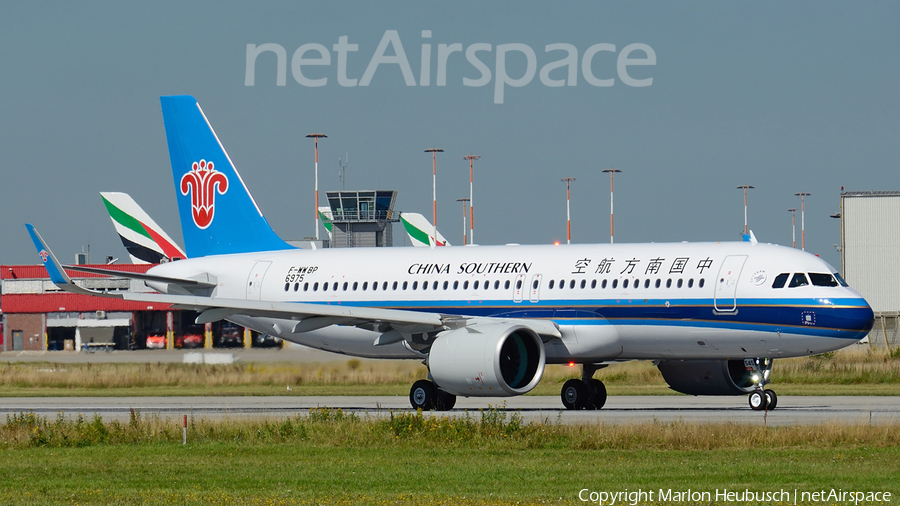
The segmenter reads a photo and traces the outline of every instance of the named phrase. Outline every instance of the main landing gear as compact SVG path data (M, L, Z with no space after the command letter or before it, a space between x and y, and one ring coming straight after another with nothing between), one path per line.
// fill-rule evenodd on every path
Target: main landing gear
M749 404L752 409L758 411L766 410L770 411L775 409L777 405L777 395L773 390L764 388L769 381L768 377L771 370L772 364L771 359L764 358L762 359L745 359L744 364L757 389L749 394Z
M436 387L434 383L428 380L418 380L412 385L409 396L411 406L415 409L421 409L424 411L436 410L434 411L446 411L452 409L456 402L456 396L443 391Z
M599 366L592 364L583 364L582 380L572 379L565 382L561 391L561 399L567 410L599 410L604 406L607 398L607 394L605 386L601 381L592 378L595 371L605 366Z

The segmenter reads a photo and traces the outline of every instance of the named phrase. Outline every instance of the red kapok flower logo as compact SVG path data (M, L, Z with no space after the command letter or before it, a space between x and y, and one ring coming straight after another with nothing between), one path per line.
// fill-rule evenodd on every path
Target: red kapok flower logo
M183 195L191 194L192 217L196 226L201 229L206 229L211 223L214 217L215 207L215 193L224 194L228 187L228 180L225 174L214 169L214 164L205 160L192 163L192 169L183 175L180 182L180 190Z

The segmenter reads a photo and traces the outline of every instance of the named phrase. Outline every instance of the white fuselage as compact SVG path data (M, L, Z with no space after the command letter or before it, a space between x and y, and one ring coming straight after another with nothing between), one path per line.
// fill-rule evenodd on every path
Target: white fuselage
M209 274L218 284L212 296L218 298L392 308L471 317L550 319L558 324L563 337L545 342L548 363L643 359L681 359L804 356L841 348L861 339L872 326L872 312L865 300L848 286L772 286L779 274L833 274L831 266L813 255L785 247L745 242L723 243L662 243L536 246L481 246L434 248L390 248L291 250L202 257L167 263L151 269L150 274L181 278ZM252 329L315 348L364 357L389 358L422 358L420 354L402 343L374 346L378 332L336 325L308 332L292 333L293 321L267 317L235 316L227 318Z

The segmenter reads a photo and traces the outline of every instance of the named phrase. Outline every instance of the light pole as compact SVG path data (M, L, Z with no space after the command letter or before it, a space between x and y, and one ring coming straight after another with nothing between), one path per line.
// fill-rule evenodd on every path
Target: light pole
M613 181L614 174L622 172L620 169L605 169L601 172L610 174L610 243L613 244L614 240L614 223L613 190L614 186Z
M799 192L794 194L801 197L801 249L805 252L805 196L812 195L807 192Z
M562 179L560 180L566 182L567 190L567 244L571 244L571 233L570 210L570 204L569 206L570 198L570 183L576 179L571 177L567 177Z
M796 249L796 244L795 223L795 214L797 209L795 208L791 208L787 210L792 213L792 247Z
M470 193L469 200L470 206L469 221L470 231L469 242L474 244L474 211L473 188L473 160L479 160L481 156L475 155L467 155L462 158L470 161Z
M442 149L433 147L425 150L424 152L431 152L433 156L433 229L433 233L435 244L437 246L437 231L436 208L436 153L445 151Z
M746 235L748 234L748 218L747 214L748 196L748 189L754 189L754 186L748 185L741 185L736 188L743 189L744 197L744 230L743 234Z
M315 217L315 236L316 240L319 240L319 231L318 192L318 138L327 138L327 135L318 133L314 133L306 135L307 138L313 138L315 142L315 201L314 205Z
M471 200L468 198L459 198L456 200L463 203L464 216L463 219L463 245L466 245L467 219L468 215L467 214L468 209L467 203Z

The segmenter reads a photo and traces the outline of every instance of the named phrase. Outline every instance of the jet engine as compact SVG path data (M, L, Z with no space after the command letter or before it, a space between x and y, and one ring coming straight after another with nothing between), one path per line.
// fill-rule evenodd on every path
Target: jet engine
M427 361L432 379L440 389L448 393L461 396L511 396L524 394L533 389L541 379L545 365L545 351L540 336L525 325L493 323L482 325L474 325L452 330L439 334L431 347Z
M766 382L773 361L766 359L746 359L753 361L755 367L749 367L744 358L736 360L662 360L657 365L665 380L673 390L690 395L735 395L746 394L758 389L759 381ZM759 372L763 373L763 378L758 377Z

